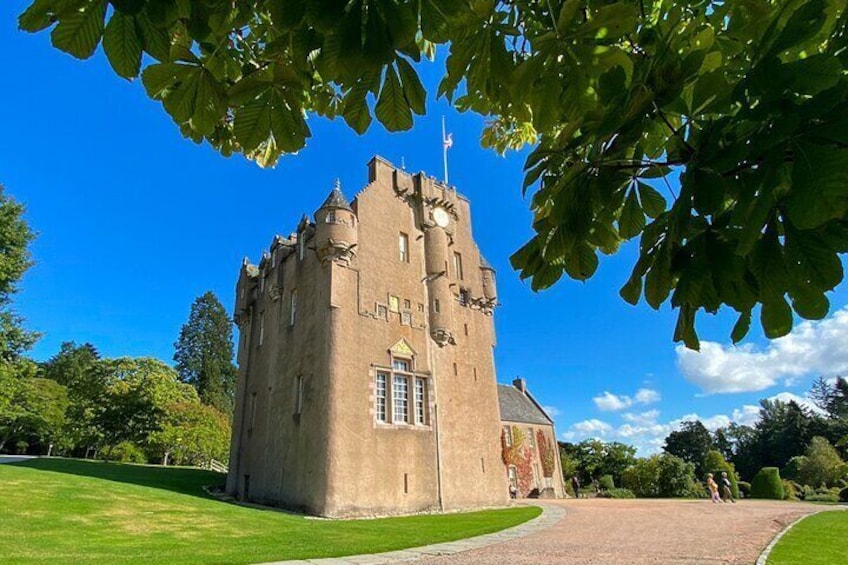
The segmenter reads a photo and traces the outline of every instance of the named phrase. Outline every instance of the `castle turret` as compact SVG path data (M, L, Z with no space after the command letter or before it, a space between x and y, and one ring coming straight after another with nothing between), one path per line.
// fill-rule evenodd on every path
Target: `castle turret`
M497 291L495 277L495 270L484 257L480 254L480 266L484 298L484 303L481 305L483 309L490 311L497 303Z
M333 261L341 261L347 264L356 254L356 247L358 243L358 233L355 214L341 190L338 179L335 186L323 204L315 213L316 223L314 245L318 258L324 266Z

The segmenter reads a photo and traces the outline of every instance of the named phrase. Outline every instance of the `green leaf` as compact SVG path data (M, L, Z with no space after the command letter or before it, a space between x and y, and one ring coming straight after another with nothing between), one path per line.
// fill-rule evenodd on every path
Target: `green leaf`
M103 38L103 48L112 67L118 75L128 79L132 79L138 76L141 62L142 48L141 41L138 35L134 16L126 15L116 10L106 26Z
M640 274L634 271L624 286L620 289L619 294L625 301L633 305L637 305L641 296L642 288L642 278Z
M88 2L83 8L68 16L62 18L51 34L52 44L57 48L70 54L78 59L87 59L93 54L97 47L103 34L105 17L107 4L105 0L94 0Z
M342 115L346 123L358 133L362 134L369 128L372 119L369 107L367 101L367 95L370 90L370 86L367 81L361 80L349 91L345 97L343 106Z
M534 273L531 283L531 289L534 291L538 291L546 289L550 287L560 279L563 273L562 267L550 265L546 265Z
M799 143L795 152L795 161L792 173L792 189L786 201L786 210L794 225L800 229L810 229L818 227L829 220L844 217L848 209L848 193L845 189L848 184L848 148Z
M404 94L396 70L390 65L386 69L386 76L375 109L375 117L391 132L408 130L413 126L412 112Z
M182 66L174 63L161 63L148 66L142 74L142 81L149 97L156 99L161 99L176 82L181 73Z
M761 311L761 323L765 334L769 339L773 339L781 337L787 334L791 331L793 323L792 310L782 295L764 299Z
M170 39L166 33L152 23L146 12L141 12L136 17L136 24L138 33L142 43L143 48L150 56L159 61L166 61L169 59L170 45Z
M403 91L410 108L417 114L421 115L425 115L426 92L421 83L417 74L411 65L404 59L398 57L397 62L403 87Z
M694 326L694 319L695 309L685 305L680 308L674 334L674 341L683 341L687 348L697 351L701 348Z
M271 98L271 107L270 112L271 130L276 141L277 149L287 152L294 152L303 148L306 139L310 134L309 130L300 111L290 105L281 93L275 92Z
M267 93L258 99L246 104L235 112L233 134L245 152L253 151L263 142L271 136L271 119L270 94Z
M222 86L218 83L209 71L202 69L198 74L197 82L196 97L194 104L194 110L191 116L191 125L194 130L205 136L211 135L226 113L227 107L227 98Z
M769 53L778 54L783 51L799 44L815 35L819 31L826 16L825 11L825 2L821 0L808 0L800 3L800 5L792 14L776 39L769 49Z
M645 213L649 218L656 218L666 210L667 202L663 196L651 186L642 182L637 184L641 205Z
M628 239L632 238L641 233L645 226L645 215L639 203L636 195L636 191L631 189L628 195L620 215L618 225L619 232L623 238Z
M749 331L751 322L751 311L750 310L741 313L732 330L731 337L734 344L738 343L746 336Z
M795 277L799 285L805 286L810 285L823 290L831 290L842 281L844 274L842 264L838 255L838 250L832 248L828 241L821 237L816 232L798 230L787 227L785 231L785 251L788 262L794 266Z
M790 290L790 297L792 301L792 307L802 318L810 320L821 320L828 314L830 307L830 303L824 292L809 286L802 285Z
M590 245L584 243L576 246L570 253L565 256L565 260L564 267L567 274L572 278L576 280L584 281L591 277L596 271L599 264L599 260L595 251Z
M18 17L18 24L20 29L31 33L41 31L56 22L55 8L56 0L36 0Z
M662 304L667 298L671 290L672 281L671 268L670 262L664 252L660 251L660 256L655 258L645 278L645 296L646 300L651 307L658 310Z

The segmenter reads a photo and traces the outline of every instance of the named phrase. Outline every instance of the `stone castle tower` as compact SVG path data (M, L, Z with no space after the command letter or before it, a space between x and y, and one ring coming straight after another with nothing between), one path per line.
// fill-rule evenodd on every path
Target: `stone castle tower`
M492 312L497 300L494 271L482 257L472 237L469 200L423 173L411 175L376 156L368 165L368 184L350 205L337 185L314 215L314 224L305 215L291 237L276 237L257 266L244 262L238 281L235 319L240 331L238 350L239 372L227 491L243 499L301 509L312 514L335 517L395 514L501 505L507 503L508 491L501 455L499 406L493 354L495 339Z

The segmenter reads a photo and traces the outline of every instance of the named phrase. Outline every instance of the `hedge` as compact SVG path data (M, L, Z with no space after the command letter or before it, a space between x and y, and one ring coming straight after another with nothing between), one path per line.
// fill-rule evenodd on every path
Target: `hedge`
M784 490L778 468L774 467L764 467L756 474L751 483L751 498L783 500L784 496Z

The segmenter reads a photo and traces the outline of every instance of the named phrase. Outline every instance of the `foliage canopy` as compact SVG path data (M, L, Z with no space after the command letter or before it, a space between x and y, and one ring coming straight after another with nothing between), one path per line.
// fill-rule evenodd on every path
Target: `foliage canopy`
M33 32L50 28L53 45L78 58L91 57L100 42L116 74L131 79L140 75L149 96L160 101L187 138L208 142L225 156L239 151L263 166L273 164L280 154L300 150L311 134L305 116L342 117L356 132L364 132L375 118L392 132L412 128L414 114L424 114L427 97L414 64L433 56L439 44L450 50L437 94L451 100L458 109L492 117L481 140L498 151L536 144L526 163L525 189L533 187L534 237L512 257L512 265L539 291L566 275L582 281L594 275L600 253L613 254L624 240L639 238L640 256L620 295L631 304L643 297L654 309L669 301L679 312L674 338L696 349L695 314L728 306L740 314L731 336L737 342L747 334L756 305L767 337L784 336L793 326L793 311L804 319L821 319L830 309L826 294L844 278L838 253L848 252L848 90L845 0L548 0L36 0L18 19L22 29ZM679 177L679 192L668 180Z

